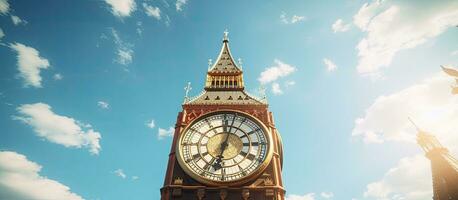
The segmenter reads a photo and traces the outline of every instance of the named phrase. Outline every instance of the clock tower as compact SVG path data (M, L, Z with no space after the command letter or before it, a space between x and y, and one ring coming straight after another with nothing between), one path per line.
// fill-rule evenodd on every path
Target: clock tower
M187 200L204 199L213 200L251 199L256 200L283 200L285 192L282 182L282 165L283 153L281 137L275 126L272 113L268 110L268 105L265 97L259 98L246 92L241 64L235 62L229 48L229 41L226 30L223 38L221 50L215 62L209 64L204 89L200 94L194 97L188 97L189 83L182 109L178 114L163 187L161 189L161 200L168 200L174 199Z

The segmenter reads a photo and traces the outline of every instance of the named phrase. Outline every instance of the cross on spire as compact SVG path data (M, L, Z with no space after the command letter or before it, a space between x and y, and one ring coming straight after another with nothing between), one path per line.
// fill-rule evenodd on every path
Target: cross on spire
M229 33L227 27L224 32L223 41L228 41L228 35Z

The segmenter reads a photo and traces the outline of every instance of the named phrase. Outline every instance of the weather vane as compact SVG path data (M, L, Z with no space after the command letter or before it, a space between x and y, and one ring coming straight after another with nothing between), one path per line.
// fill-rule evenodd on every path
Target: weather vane
M185 100L183 101L187 102L188 100L188 95L191 89L192 89L191 86L191 82L188 82L186 87L184 88L185 92Z

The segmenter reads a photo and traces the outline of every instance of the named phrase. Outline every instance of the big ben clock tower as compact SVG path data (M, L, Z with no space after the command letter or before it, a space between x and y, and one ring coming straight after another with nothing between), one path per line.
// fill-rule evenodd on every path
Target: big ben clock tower
M219 200L247 199L260 200L283 200L285 192L282 182L282 143L280 135L275 127L272 113L268 109L268 105L265 98L258 98L246 92L241 67L234 60L230 51L228 37L225 31L221 50L215 63L210 66L207 72L204 90L200 95L190 98L186 97L182 106L183 110L178 114L176 125L163 187L161 189L161 200L177 199L184 200L198 199Z

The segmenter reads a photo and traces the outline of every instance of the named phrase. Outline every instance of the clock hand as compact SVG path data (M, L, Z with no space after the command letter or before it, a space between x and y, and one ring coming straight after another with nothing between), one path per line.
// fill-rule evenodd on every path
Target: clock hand
M228 143L229 133L227 133L226 137L224 141L224 142L221 143L220 148L220 153L217 157L216 162L215 160L215 164L212 165L215 170L217 170L221 168L222 168L221 161L222 163L222 158L224 157L223 154L228 145Z

